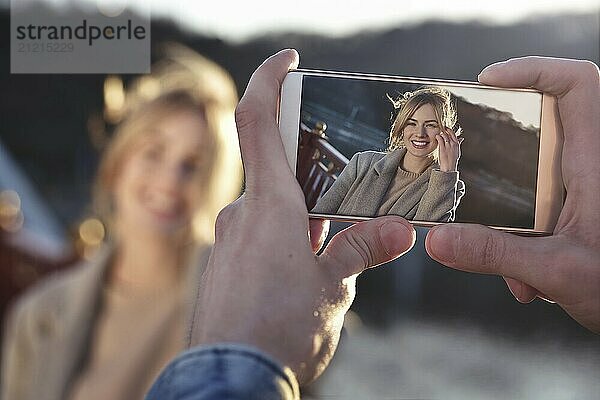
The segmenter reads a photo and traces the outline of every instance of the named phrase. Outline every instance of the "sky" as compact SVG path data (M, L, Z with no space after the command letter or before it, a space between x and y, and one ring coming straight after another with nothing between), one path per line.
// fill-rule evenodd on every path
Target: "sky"
M525 91L517 91L464 87L445 87L455 95L462 97L471 103L476 104L483 104L498 110L511 113L514 119L520 122L525 126L531 126L538 129L540 126L541 97L538 93Z
M128 5L138 9L146 10L150 7L153 18L168 17L186 29L236 42L243 41L255 36L269 32L294 32L317 33L333 36L343 36L363 30L376 30L393 27L414 25L431 19L455 22L478 21L487 23L508 24L542 14L571 13L600 11L600 0L571 0L567 1L545 0L517 0L491 1L455 0L442 2L438 0L347 0L341 1L311 0L295 1L273 0L234 1L168 0L41 0L46 3L61 6L84 4L110 12ZM40 0L10 0L22 4ZM0 0L5 5L9 0Z
M117 14L127 6L144 13L149 11L153 18L169 18L187 30L236 42L240 42L262 34L274 32L295 32L324 34L331 36L343 36L366 30L378 30L400 26L405 27L419 24L428 20L439 20L457 23L472 21L494 24L510 24L536 16L566 13L597 12L600 18L600 0L571 0L567 2L552 0L517 0L489 1L455 0L443 2L438 0L371 0L317 1L313 0L293 1L271 0L235 1L167 0L0 0L4 6L9 1L22 6L41 1L61 8L85 5L108 15ZM535 112L537 101L527 101L515 108L514 94L496 93L489 95L484 90L468 89L459 94L474 103L484 103L502 110L512 112L514 117L526 125L539 126L539 115Z

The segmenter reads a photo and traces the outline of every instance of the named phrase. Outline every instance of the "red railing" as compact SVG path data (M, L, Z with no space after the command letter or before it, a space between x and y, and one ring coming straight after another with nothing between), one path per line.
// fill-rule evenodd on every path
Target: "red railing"
M333 183L347 164L349 160L330 143L325 133L327 127L325 123L318 122L315 128L311 129L301 122L300 130L298 164L298 180L301 186L305 196L307 207L309 210L313 208L318 200Z

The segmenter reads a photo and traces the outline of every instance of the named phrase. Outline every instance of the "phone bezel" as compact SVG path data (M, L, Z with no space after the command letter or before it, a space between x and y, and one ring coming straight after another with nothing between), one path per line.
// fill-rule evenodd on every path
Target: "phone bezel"
M282 139L289 165L292 171L296 176L297 153L303 76L316 76L360 79L393 82L428 84L441 84L449 86L485 88L495 90L533 92L542 94L542 109L540 129L540 142L538 158L538 169L534 221L534 228L518 228L502 226L489 226L493 228L512 233L528 235L548 235L552 233L564 202L565 192L561 171L562 144L563 140L556 98L534 89L526 88L503 88L484 85L478 82L397 76L303 69L290 70L283 83L281 91L279 115L279 125ZM311 217L350 222L357 222L371 219L374 217L364 217L310 213ZM432 227L443 223L437 222L410 220L415 226Z

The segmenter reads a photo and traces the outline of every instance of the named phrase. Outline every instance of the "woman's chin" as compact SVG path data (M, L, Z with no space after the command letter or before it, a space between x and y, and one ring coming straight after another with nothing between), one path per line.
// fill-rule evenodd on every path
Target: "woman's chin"
M184 224L180 215L172 215L145 210L144 215L139 216L137 225L145 236L146 235L161 237L168 237L176 234L181 231L185 224Z
M421 158L428 158L432 156L435 149L427 148L419 149L411 146L408 150L412 156L416 157Z

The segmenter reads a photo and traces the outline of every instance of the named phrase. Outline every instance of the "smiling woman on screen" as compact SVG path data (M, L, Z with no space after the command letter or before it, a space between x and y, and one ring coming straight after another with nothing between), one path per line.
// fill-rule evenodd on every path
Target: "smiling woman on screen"
M460 128L455 131L457 116L449 91L436 87L425 87L412 92L408 92L393 101L395 108L399 110L392 125L389 140L390 144L386 152L369 151L356 153L331 187L312 209L313 213L355 216L377 216L391 214L398 215L410 220L440 222L454 221L456 208L465 192L464 182L459 179L458 162L460 155Z

